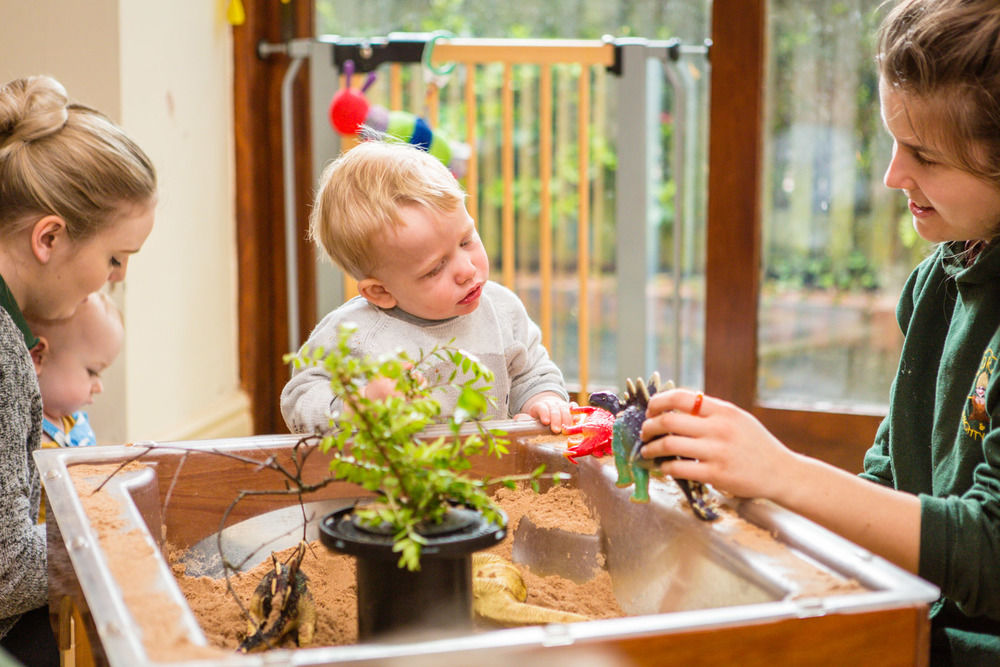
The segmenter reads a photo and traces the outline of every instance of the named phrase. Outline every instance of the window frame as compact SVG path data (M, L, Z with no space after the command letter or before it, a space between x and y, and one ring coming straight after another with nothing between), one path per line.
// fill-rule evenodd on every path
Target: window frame
M789 447L855 472L861 471L863 455L872 442L883 415L860 412L812 411L759 402L757 394L758 352L758 312L760 295L762 182L768 27L767 0L714 0L712 12L712 33L710 98L704 374L706 392L746 408Z

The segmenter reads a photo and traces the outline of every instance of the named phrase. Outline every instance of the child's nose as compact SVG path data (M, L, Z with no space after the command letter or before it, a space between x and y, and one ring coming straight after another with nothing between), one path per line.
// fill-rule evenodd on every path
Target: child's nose
M460 284L465 283L475 277L477 269L471 257L465 256L467 257L462 257L456 269L456 279Z
M95 378L92 384L92 394L97 394L102 393L103 389L103 385L100 378Z

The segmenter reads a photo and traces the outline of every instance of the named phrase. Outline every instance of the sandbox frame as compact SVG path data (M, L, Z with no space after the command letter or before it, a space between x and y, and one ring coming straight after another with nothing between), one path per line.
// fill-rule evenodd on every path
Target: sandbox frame
M160 550L163 538L180 547L190 546L218 530L219 517L239 489L266 482L260 477L275 474L211 454L217 451L288 458L297 436L259 436L246 438L76 449L42 449L34 454L47 494L50 607L61 635L72 614L77 613L97 664L140 666L382 664L470 664L470 660L517 661L531 664L570 659L575 655L606 657L608 665L670 665L729 664L737 657L741 665L773 664L775 660L798 665L846 663L893 665L927 665L930 628L928 609L939 589L771 502L733 501L740 515L804 556L867 586L867 593L779 599L749 604L652 614L574 624L499 630L440 640L282 650L246 656L226 653L206 658L205 639ZM116 578L72 481L71 469L76 466L112 466L136 457L146 446L155 446L142 457L143 470L116 475L105 489L119 503L123 524L119 531L144 544L149 561L133 564L151 587L131 594L161 596L163 607L157 619L136 619L130 607L123 577ZM476 461L476 468L493 475L534 469L540 462L571 473L582 490L607 496L617 509L626 508L628 490L608 491L607 468L591 458L574 467L562 457L558 447L531 442L547 431L532 423L512 422L501 425L511 434L511 453L500 462L495 459ZM667 530L705 531L691 513L673 500L657 503L661 491L654 483L652 508L640 510L666 516ZM150 649L140 629L150 622L174 624L173 630L192 651ZM292 504L295 499L248 498L231 514L230 523ZM333 483L311 500L357 497L360 489L350 483ZM310 474L325 475L325 461L317 455L311 462ZM619 521L618 530L635 530Z

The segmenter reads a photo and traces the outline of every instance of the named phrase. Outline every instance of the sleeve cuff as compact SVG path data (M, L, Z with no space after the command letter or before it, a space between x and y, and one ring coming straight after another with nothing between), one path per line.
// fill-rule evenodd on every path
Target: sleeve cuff
M950 524L947 520L947 499L924 494L920 494L921 511L920 546L918 576L940 587L944 586L946 573L948 569L948 559L949 547L952 543L952 537L949 533Z

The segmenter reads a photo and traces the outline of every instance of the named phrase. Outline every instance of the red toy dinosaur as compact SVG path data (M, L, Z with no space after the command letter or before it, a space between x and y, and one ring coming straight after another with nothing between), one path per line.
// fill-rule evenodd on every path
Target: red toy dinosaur
M586 415L581 419L577 420L573 425L564 429L563 433L572 435L568 440L569 444L564 456L573 463L577 463L575 459L582 456L591 455L599 458L611 453L613 428L615 417L608 411L598 407L590 406L581 406L572 408L573 415Z

